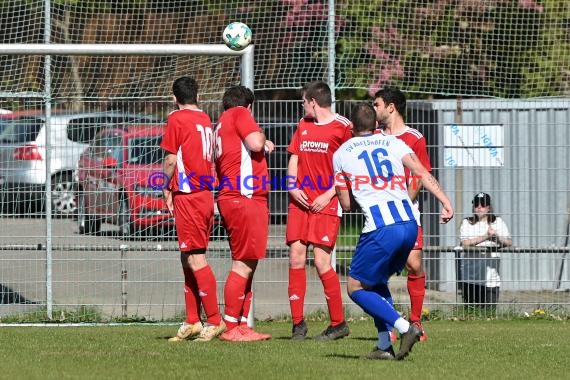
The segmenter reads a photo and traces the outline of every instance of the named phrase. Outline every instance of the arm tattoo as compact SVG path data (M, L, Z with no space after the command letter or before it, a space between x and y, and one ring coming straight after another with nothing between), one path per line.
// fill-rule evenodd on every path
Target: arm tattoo
M430 174L428 174L427 180L433 187L434 185L434 189L438 191L441 191L441 187L438 181Z

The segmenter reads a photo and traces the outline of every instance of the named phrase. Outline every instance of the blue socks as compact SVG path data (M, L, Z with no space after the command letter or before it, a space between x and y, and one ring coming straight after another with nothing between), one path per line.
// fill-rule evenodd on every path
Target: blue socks
M362 289L352 293L349 297L365 311L365 312L373 317L375 321L378 319L391 326L400 318L400 315L386 299L375 291Z

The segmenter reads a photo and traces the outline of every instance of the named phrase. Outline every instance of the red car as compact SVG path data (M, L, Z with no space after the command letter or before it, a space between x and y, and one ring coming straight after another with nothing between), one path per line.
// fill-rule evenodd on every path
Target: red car
M109 222L118 225L120 236L131 236L148 228L164 227L173 228L174 224L162 196L162 189L157 183L162 172L162 163L163 153L159 146L164 132L164 125L132 125L105 129L98 133L89 146L81 155L78 165L78 220L80 233L95 233L100 230L102 222Z

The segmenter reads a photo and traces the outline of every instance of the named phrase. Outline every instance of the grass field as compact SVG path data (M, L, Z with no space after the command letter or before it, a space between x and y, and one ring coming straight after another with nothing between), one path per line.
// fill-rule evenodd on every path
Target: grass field
M7 379L211 379L394 379L517 379L525 378L567 379L570 368L570 327L568 321L534 320L508 321L429 321L425 326L429 339L416 345L410 356L403 361L393 362L364 360L359 357L371 350L375 343L375 331L370 320L350 322L351 334L347 339L326 343L309 340L302 342L290 341L290 324L285 322L264 322L256 325L260 331L272 333L273 339L265 342L237 343L214 341L207 343L188 342L170 343L166 339L176 332L177 326L60 327L0 327L2 364L0 378ZM325 327L324 322L309 322L309 333L315 335Z

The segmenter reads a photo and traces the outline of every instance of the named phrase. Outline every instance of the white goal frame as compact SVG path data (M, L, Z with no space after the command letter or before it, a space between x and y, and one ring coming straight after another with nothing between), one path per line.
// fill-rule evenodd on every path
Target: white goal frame
M51 55L74 56L82 55L129 56L155 56L164 55L191 56L241 56L240 73L240 79L242 85L254 90L254 46L250 45L242 50L235 51L223 44L50 44L0 44L0 55L13 55L17 56L32 55L40 55L46 57L44 64L44 77L45 83L43 97L48 100L45 105L46 125L46 134L50 135L51 98L52 85L51 66ZM53 258L51 192L46 191L46 276L46 306L48 319L53 320L53 283L52 272ZM46 172L50 172L50 162L51 148L50 139L46 139ZM46 179L46 189L51 189L51 179L49 174ZM253 301L248 323L253 323Z

